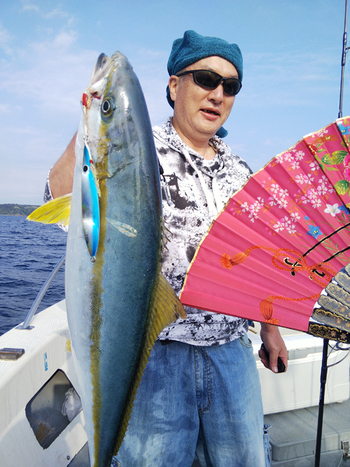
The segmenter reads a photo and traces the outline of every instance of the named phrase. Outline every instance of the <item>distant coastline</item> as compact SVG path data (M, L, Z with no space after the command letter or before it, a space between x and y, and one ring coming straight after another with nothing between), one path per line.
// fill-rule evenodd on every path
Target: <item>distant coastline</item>
M33 212L37 207L40 207L37 205L33 205L11 204L0 204L0 215L21 216L27 216Z

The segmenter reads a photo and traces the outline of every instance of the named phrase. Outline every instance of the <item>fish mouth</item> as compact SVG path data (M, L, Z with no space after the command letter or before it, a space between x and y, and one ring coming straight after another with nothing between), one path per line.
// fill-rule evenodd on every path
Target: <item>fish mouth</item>
M88 88L91 88L104 78L110 71L112 67L113 63L113 62L110 57L104 54L101 54L98 58L96 63L89 83Z
M93 76L97 74L101 69L103 69L109 58L106 54L102 53L101 53L98 58L95 65L93 72Z
M125 56L121 53L117 51L110 57L103 53L100 54L95 64L89 83L88 88L92 87L101 80L109 74L111 70L115 65L116 62L124 58L125 60Z
M96 62L87 88L85 93L88 98L85 98L86 103L84 105L88 108L90 108L91 102L94 99L100 99L104 91L105 87L105 80L118 65L118 62L121 62L127 60L125 56L119 52L116 52L110 57L103 53L100 54Z

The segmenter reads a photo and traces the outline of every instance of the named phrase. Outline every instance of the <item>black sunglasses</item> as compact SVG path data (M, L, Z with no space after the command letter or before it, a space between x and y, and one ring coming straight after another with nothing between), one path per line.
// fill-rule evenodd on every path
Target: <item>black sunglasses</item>
M188 74L192 74L194 82L198 85L205 88L212 90L216 89L223 82L223 88L226 95L232 96L237 95L240 90L242 86L241 81L237 78L226 78L213 71L207 70L189 70L175 75L179 77Z

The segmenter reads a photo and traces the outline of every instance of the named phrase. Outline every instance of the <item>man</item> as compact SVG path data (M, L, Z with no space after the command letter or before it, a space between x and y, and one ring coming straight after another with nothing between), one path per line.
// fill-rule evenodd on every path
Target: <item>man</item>
M254 467L265 467L265 454L263 438L263 416L259 380L251 345L247 335L248 325L246 320L199 310L187 308L187 320L181 319L164 329L156 342L137 394L127 433L117 457L122 467L187 467L191 467L195 459L203 466L227 467L231 466ZM242 56L239 47L217 38L201 36L193 31L186 31L183 38L174 41L168 63L169 81L167 97L174 110L173 116L162 127L153 129L160 164L163 193L163 216L172 236L163 255L162 272L178 294L181 289L187 268L202 237L206 232L216 214L222 209L229 197L247 181L251 172L246 163L236 156L217 134L225 134L222 126L230 114L236 95L240 90L243 72ZM71 191L74 165L74 137L68 148L50 172L47 193L55 197ZM287 365L287 351L277 327L262 324L261 337L269 354L269 359L261 350L260 357L265 366L276 372L278 356Z

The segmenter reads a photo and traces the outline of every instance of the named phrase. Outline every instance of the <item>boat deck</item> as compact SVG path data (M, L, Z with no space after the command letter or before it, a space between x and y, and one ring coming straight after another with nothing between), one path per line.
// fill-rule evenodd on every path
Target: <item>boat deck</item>
M272 466L277 467L310 467L315 465L315 453L318 417L318 406L273 414L265 416L265 422L270 425L269 433L270 437L271 449ZM347 445L350 452L350 399L340 403L326 404L324 408L321 453L322 451L320 466L327 467L350 466L350 458L342 458Z

